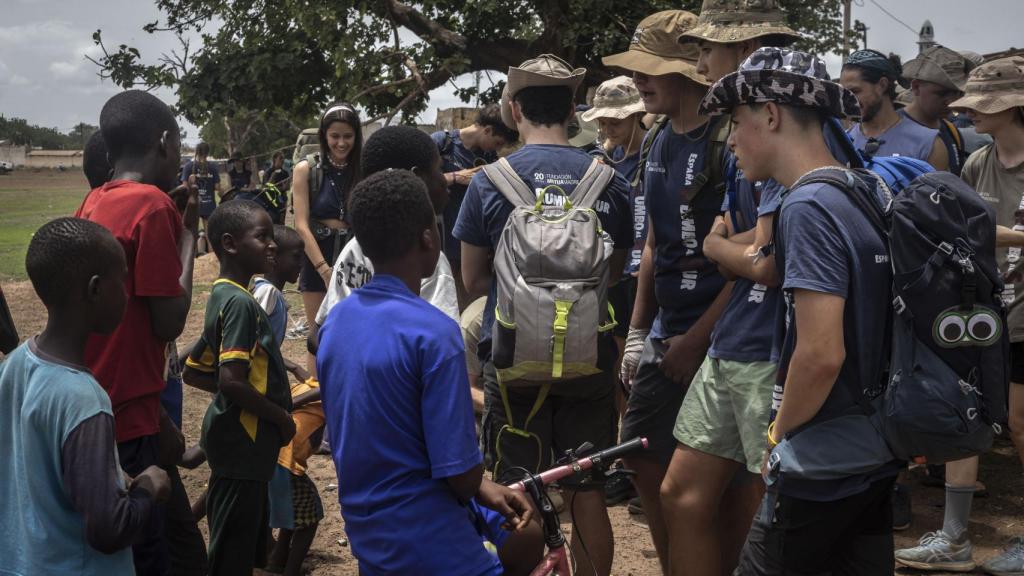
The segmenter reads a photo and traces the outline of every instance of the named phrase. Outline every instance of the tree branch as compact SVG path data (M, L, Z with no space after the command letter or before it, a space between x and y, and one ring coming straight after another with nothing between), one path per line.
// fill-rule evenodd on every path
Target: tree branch
M430 42L440 55L448 55L465 50L467 46L466 38L449 30L412 7L397 0L383 0L384 7L390 17L398 24L407 28L421 38Z

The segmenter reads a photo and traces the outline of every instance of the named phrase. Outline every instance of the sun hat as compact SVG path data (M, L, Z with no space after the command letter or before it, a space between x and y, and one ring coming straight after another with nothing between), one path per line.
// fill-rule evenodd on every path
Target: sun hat
M643 19L636 28L627 51L602 58L603 65L653 76L675 73L681 74L703 86L709 85L706 79L697 72L696 65L699 54L697 47L692 45L682 45L677 42L678 35L693 27L697 21L697 16L688 11L678 10L667 10L650 15Z
M771 102L786 105L817 108L840 119L860 120L860 108L855 96L843 86L830 80L824 61L807 53L783 48L763 47L757 50L741 64L739 70L724 77L714 84L700 104L700 114L718 115L726 113L740 105Z
M624 119L634 114L646 112L639 93L632 79L623 75L611 79L601 84L597 89L594 95L592 108L582 113L581 118L585 121L591 121L601 118Z
M982 64L971 72L967 81L963 97L951 103L950 108L964 108L987 114L994 114L1016 107L1024 107L1024 57L1007 57Z
M801 35L786 25L785 14L778 5L777 0L704 0L697 25L678 36L677 41L681 43L689 43L703 40L719 43L735 43L771 35L784 37L792 42L801 39Z
M509 128L515 130L516 126L511 113L511 101L519 91L527 87L548 86L563 86L568 87L574 96L586 73L586 68L573 68L570 64L558 57L550 54L542 54L536 58L525 61L519 67L509 67L507 79L501 98L501 117L505 125Z
M952 90L963 91L966 85L969 72L975 67L973 62L960 53L940 45L927 48L915 58L903 65L903 76L908 79L931 82Z

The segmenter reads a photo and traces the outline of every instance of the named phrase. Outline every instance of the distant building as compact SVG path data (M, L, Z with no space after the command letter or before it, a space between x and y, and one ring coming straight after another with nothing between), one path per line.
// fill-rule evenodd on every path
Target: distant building
M61 168L81 168L83 154L82 150L43 150L39 149L29 151L24 166L28 168L56 169Z
M933 24L928 20L925 21L920 30L918 43L919 47L919 54L927 49L936 45Z
M7 162L16 167L24 166L26 162L28 146L15 144L8 140L0 140L0 161Z

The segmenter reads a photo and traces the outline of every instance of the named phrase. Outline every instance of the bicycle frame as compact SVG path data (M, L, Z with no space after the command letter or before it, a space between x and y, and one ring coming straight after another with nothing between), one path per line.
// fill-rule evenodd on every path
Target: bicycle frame
M566 464L558 466L509 485L510 489L522 491L529 495L538 509L542 522L547 552L539 565L531 572L531 576L568 576L572 573L570 567L558 516L545 493L545 487L555 481L596 468L601 469L608 466L620 457L631 452L648 448L647 438L636 438L629 441L582 458L577 458L574 451L569 452L570 461Z

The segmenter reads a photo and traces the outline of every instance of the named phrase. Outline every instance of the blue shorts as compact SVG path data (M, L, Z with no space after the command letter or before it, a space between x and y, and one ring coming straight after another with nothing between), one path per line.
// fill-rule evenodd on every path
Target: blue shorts
M493 554L497 555L497 550L501 548L509 537L509 533L502 526L507 520L498 512L479 504L473 498L466 507L470 520L483 542L485 547ZM494 545L492 549L488 544Z
M278 464L270 481L268 487L269 515L269 526L273 528L294 530L294 509L292 499L291 474L289 470Z

